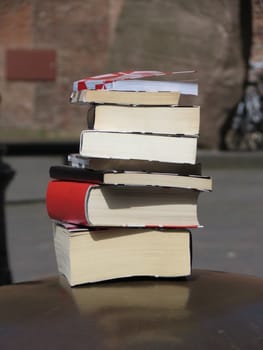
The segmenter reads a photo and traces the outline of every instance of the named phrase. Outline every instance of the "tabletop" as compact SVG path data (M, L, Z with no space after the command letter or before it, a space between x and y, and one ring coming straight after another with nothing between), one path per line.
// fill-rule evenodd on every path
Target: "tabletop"
M71 288L64 277L59 276L41 280L0 287L0 349L13 349L84 349L211 349L238 349L263 350L263 279L251 276L204 270L194 270L192 277L185 279L160 278L130 278L85 285Z

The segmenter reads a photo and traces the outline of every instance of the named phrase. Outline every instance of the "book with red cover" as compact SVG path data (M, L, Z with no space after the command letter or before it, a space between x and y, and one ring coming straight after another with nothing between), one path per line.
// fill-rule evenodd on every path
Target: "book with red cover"
M73 83L73 91L90 90L123 90L138 91L138 86L140 86L143 91L159 91L164 83L164 91L181 91L182 93L189 94L197 95L197 86L196 82L185 80L175 82L159 81L158 80L156 85L154 80L142 80L142 78L147 78L163 76L170 76L175 75L183 77L185 75L196 73L193 71L180 71L176 72L172 71L168 72L159 71L143 70L135 71L129 70L127 71L110 73L94 76L87 77L83 79L78 80Z
M46 196L46 203L48 215L53 220L88 226L113 227L119 227L123 226L132 227L164 227L187 228L195 228L199 226L199 222L197 216L197 201L200 192L196 190L153 186L106 185L101 185L85 182L78 182L58 180L51 180L48 184Z
M179 105L179 100L184 104L190 104L187 101L183 102L180 97L198 96L198 85L196 79L189 80L189 77L193 78L194 71L163 72L157 71L141 70L143 71L129 71L117 72L88 77L78 80L73 83L73 90L70 99L71 103L100 103L131 105ZM171 76L174 75L179 79L170 81L164 80L152 80L160 76Z

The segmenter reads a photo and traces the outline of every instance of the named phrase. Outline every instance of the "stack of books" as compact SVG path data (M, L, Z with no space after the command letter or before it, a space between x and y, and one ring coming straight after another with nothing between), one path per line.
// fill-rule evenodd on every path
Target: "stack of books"
M183 277L191 275L192 252L191 247L191 229L200 226L197 214L197 206L199 194L204 191L212 191L211 177L201 176L201 165L196 163L197 142L199 133L200 113L199 106L178 104L182 97L197 94L197 83L182 79L185 72L131 71L87 78L74 83L70 103L83 104L88 107L87 120L87 130L82 130L80 137L80 149L78 154L68 154L68 165L55 165L50 168L50 180L48 185L46 199L47 211L53 223L54 242L59 272L66 276L71 286L81 284L131 276ZM177 81L152 80L151 77L176 75Z

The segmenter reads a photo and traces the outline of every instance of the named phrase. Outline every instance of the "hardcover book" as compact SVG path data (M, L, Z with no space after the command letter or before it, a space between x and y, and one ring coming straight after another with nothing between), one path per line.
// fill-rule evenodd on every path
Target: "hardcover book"
M152 227L175 227L194 228L199 226L197 214L197 202L200 191L181 188L169 188L153 186L100 185L86 182L78 182L58 180L50 180L47 189L46 200L47 212L51 219L79 225L107 227L109 226Z

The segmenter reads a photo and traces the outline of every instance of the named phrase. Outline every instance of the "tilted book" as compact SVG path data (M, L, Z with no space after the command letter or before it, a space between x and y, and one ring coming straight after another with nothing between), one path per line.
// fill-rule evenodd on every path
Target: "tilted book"
M127 104L134 105L178 105L180 94L191 95L198 95L198 86L196 81L183 80L184 74L191 74L195 72L191 71L173 72L149 71L125 71L94 76L78 80L73 83L73 90L70 99L70 103L90 103L94 102L99 103ZM141 78L161 77L159 76L174 76L179 77L179 81L146 80Z
M153 172L168 173L184 175L201 175L202 171L201 167L201 163L192 164L186 163L181 163L163 162L157 161L126 159L108 158L85 157L77 153L73 153L68 155L67 160L68 160L68 164L74 167L85 168L102 171L139 171L143 170L147 172Z

